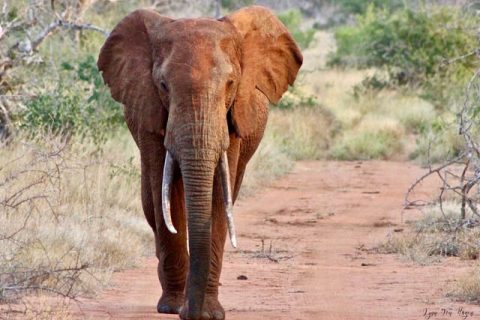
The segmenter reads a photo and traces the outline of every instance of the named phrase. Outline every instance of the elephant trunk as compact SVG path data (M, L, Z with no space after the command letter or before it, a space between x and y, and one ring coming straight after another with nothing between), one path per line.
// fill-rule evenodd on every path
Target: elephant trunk
M225 214L232 247L237 248L237 244L236 233L233 218L233 204L232 191L227 153L223 152L219 162L225 209ZM167 151L165 160L162 185L162 205L163 217L166 227L172 233L176 235L177 231L172 222L171 213L171 206L170 202L171 192L171 186L173 179L173 173L174 161L172 155Z
M170 208L170 194L174 161L178 162L183 180L188 227L188 245L190 257L189 270L186 290L188 303L186 316L190 319L200 319L205 298L205 294L208 284L211 261L211 242L213 186L215 173L220 173L224 192L225 206L229 228L231 232L233 244L236 245L232 216L231 188L229 178L228 160L224 151L228 148L229 142L228 127L224 117L213 117L214 112L202 107L213 105L208 97L195 97L191 100L197 104L190 106L195 112L191 118L186 119L184 114L180 115L174 112L170 113L164 142L167 152L165 161L162 188L162 195L163 211L165 224L170 232L175 234L176 230L172 223ZM179 118L183 122L176 122Z
M215 151L207 150L193 150L190 155L183 154L182 160L180 164L184 183L186 206L188 217L188 228L189 238L188 243L190 255L190 268L187 285L189 316L193 319L200 319L205 296L205 291L207 286L211 261L210 257L211 253L211 232L213 180L216 166L218 161L218 156Z

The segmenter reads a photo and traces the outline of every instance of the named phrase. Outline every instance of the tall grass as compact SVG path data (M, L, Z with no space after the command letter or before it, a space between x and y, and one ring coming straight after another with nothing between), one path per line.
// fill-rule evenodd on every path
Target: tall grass
M125 132L105 145L103 152L99 154L95 144L68 142L52 137L43 137L39 141L24 140L18 137L8 145L3 147L0 156L0 245L0 300L8 300L33 291L54 292L71 297L81 294L90 294L107 283L112 272L134 266L142 255L152 251L151 232L144 220L140 204L138 160L132 140Z

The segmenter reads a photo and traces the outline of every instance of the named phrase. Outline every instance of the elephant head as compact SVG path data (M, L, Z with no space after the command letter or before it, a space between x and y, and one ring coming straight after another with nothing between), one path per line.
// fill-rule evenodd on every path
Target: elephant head
M113 30L101 50L98 65L114 99L125 105L125 117L129 128L138 145L143 133L148 132L163 139L166 152L162 189L163 197L163 216L170 232L176 232L170 218L169 195L173 164L178 163L184 183L186 209L188 214L190 265L187 287L189 310L193 319L201 310L210 267L211 215L213 180L217 165L221 168L231 240L235 244L233 225L231 221L231 197L226 156L230 134L235 134L244 139L253 133L257 110L254 101L256 92L260 91L272 103L277 103L282 95L293 82L302 63L301 52L283 24L267 9L255 6L239 10L221 19L171 19L151 10L138 10L125 17Z

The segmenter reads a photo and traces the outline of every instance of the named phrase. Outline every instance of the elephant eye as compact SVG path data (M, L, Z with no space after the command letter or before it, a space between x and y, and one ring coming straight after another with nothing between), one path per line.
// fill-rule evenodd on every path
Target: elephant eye
M162 80L160 83L161 89L168 93L169 89L168 91L168 87L165 81Z
M226 86L228 91L229 90L230 90L234 82L233 80L228 80Z
M227 110L230 109L230 108L233 103L235 92L233 92L234 86L234 80L228 80L226 84L226 106Z

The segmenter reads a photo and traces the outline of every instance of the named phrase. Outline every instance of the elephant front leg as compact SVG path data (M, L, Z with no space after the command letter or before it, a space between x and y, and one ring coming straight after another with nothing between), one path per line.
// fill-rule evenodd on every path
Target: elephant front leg
M222 196L216 196L212 204L212 234L211 257L211 265L209 278L203 310L205 315L209 315L207 319L221 320L225 318L225 311L218 299L219 288L223 259L224 250L227 234L227 225L225 215L225 208ZM218 195L222 194L220 179L215 179L214 194Z
M188 268L188 255L186 249L186 234L185 219L178 218L174 218L174 222L180 234L173 235L166 231L163 220L160 229L157 233L155 220L152 190L148 179L142 174L142 201L144 212L148 222L154 231L156 255L158 259L157 274L162 287L162 295L157 305L157 311L160 313L173 314L177 314L184 301L184 290ZM172 201L172 206L176 213L183 214L183 209L177 209L184 206L176 201Z
M187 248L187 243L185 210L183 204L183 188L181 179L178 179L173 185L172 191L171 204L173 223L179 233L173 234L168 231L162 218L160 227L156 235L156 246L157 256L159 260L158 267L158 275L162 288L162 295L157 305L157 310L159 313L174 314L178 314L184 302L185 298L184 292L189 262Z
M162 289L162 295L157 304L158 313L177 314L184 301L184 291L188 266L188 255L186 245L186 224L185 211L183 201L183 186L180 177L177 177L172 186L172 196L171 201L173 217L173 222L178 230L178 234L172 234L168 231L162 218L161 205L161 196L162 168L163 158L160 157L163 150L161 144L150 144L143 155L142 162L142 203L144 212L148 222L154 231L156 255L158 259L157 273Z
M210 273L203 310L204 314L209 316L205 319L210 319L221 320L225 319L225 311L218 299L219 282L221 273L223 259L224 247L227 232L225 220L223 223L213 222L212 230L214 234L212 238L211 265ZM222 216L223 218L223 211Z

